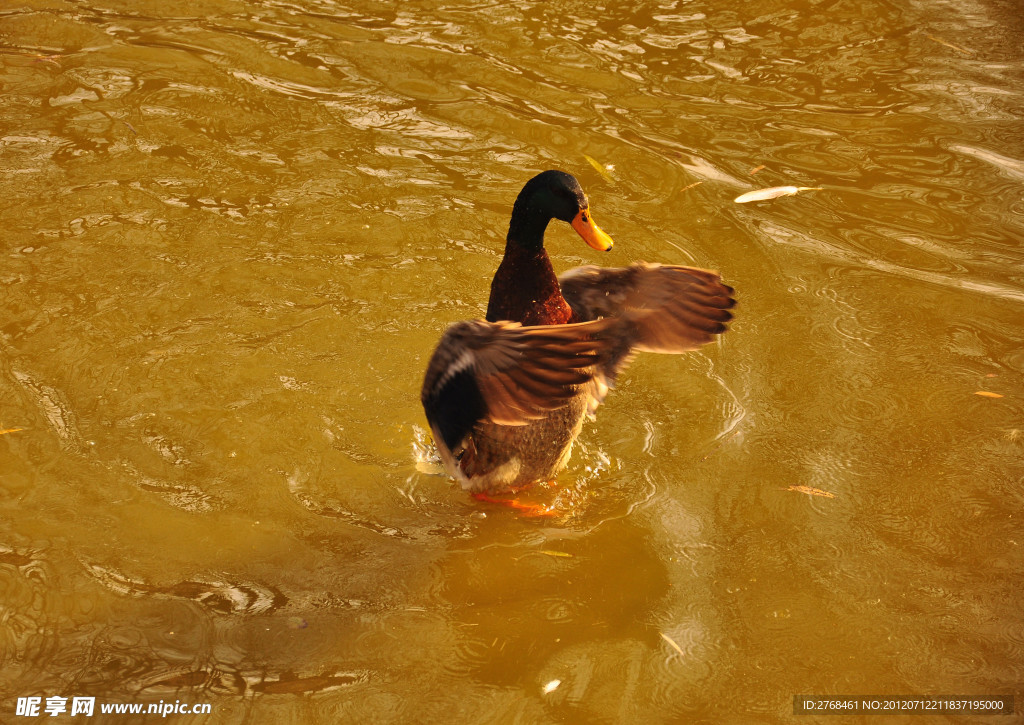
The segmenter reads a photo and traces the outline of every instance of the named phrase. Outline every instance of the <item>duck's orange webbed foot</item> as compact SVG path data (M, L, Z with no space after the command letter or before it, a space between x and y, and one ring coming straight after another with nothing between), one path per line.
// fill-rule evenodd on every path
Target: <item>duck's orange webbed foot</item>
M506 506L520 513L525 516L536 517L554 517L558 516L562 513L552 506L522 501L516 498L506 499L493 497L485 493L472 493L473 498L480 501Z

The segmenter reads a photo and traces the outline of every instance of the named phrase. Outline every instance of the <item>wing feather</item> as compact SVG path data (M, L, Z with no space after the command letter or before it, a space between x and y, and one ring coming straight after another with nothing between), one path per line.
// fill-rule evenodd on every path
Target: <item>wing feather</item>
M620 319L623 324L613 329L619 337L599 366L591 395L598 403L636 352L682 353L708 343L727 329L725 323L733 318L731 309L735 304L732 287L724 284L717 272L684 266L638 263L625 268L578 267L558 277L562 292L578 320Z
M516 323L475 320L453 324L444 334L429 362L421 393L421 399L429 421L449 450L454 450L479 421L486 420L503 425L523 425L565 405L592 380L597 366L606 355L614 341L602 333L611 323L600 321L571 325L525 327Z

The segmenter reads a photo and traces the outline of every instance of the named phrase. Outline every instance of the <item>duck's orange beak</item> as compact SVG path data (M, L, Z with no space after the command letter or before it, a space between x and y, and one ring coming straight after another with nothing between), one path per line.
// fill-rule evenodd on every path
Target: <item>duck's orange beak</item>
M590 215L589 209L583 209L576 216L571 223L571 225L589 246L599 251L610 251L613 245L613 241L611 237L603 231L595 224Z

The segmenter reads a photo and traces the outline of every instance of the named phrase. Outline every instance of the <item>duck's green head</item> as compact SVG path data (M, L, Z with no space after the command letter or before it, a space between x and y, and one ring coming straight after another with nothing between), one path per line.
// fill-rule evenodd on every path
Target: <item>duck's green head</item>
M590 213L588 200L579 183L571 174L557 170L548 170L537 175L528 181L516 199L509 228L508 239L528 248L542 248L545 228L551 219L558 219L569 223L592 249L607 251L613 247L613 240L594 223Z

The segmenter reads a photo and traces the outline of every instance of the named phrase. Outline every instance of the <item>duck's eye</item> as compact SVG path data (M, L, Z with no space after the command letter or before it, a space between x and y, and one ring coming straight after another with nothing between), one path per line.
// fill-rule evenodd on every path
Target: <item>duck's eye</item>
M581 213L581 220L585 223L589 221L588 215L586 211L585 211Z

